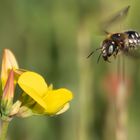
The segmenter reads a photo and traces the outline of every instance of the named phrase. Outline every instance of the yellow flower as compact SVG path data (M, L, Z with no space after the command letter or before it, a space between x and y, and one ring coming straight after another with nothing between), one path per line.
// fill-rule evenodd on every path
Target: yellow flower
M19 77L18 82L19 86L23 89L23 91L31 97L37 104L31 109L35 109L37 111L35 112L40 112L41 107L43 109L42 113L50 115L56 115L62 113L67 110L69 106L69 102L71 101L73 97L72 92L67 89L63 88L57 89L58 90L53 90L52 87L48 87L48 86L43 78L43 77L38 74L34 72L25 72Z
M67 89L63 88L62 88L55 90L53 89L52 85L48 86L42 76L39 75L39 74L22 69L19 69L18 64L14 55L9 49L4 49L3 54L2 60L1 75L1 89L0 93L2 97L1 104L2 109L1 110L3 120L13 119L12 118L13 116L26 117L33 115L42 115L46 114L51 115L57 115L62 113L66 111L69 107L69 103L72 99L73 97L72 92ZM14 87L15 89L17 82L24 92L22 93L20 98L19 99L15 101L14 98Z

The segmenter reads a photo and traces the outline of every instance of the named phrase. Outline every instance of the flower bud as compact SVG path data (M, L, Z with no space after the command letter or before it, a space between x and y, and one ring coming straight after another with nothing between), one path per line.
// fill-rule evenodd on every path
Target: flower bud
M3 54L2 60L1 75L2 85L2 89L3 89L5 85L8 78L9 72L11 69L15 70L13 69L18 69L18 65L15 57L13 53L8 49L4 49Z
M16 115L16 116L24 118L27 117L35 115L34 114L31 109L26 106L22 106L19 110L17 114Z
M17 114L19 110L22 103L23 102L20 102L19 100L17 101L12 105L11 110L9 116L12 116Z
M4 89L1 102L1 111L2 115L7 116L9 115L13 102L14 92L14 72L12 69L9 74L8 79L4 88Z

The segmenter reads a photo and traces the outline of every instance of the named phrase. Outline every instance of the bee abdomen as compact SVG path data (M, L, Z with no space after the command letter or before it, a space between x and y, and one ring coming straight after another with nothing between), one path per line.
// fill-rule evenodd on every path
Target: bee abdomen
M128 36L128 46L131 47L135 47L140 46L140 34L138 32L134 31L127 31L125 32Z

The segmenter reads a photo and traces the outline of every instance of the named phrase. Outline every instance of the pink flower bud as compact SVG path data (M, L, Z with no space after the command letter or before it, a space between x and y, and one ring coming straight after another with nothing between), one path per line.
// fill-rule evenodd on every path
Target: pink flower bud
M8 79L4 88L4 89L1 102L2 114L7 115L9 115L9 113L13 103L14 91L14 72L12 69L9 74Z

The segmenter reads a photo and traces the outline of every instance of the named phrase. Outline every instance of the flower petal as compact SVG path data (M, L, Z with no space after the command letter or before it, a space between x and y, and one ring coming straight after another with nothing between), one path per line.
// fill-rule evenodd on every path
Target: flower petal
M46 108L46 113L50 115L54 115L58 112L71 100L72 100L73 96L71 92L72 91L66 90L68 89L60 88L62 89L54 90L49 90L45 97L44 98L45 103L46 101L47 110Z
M46 104L44 100L43 101L43 97L46 93L48 89L48 87L45 81L42 76L41 76L38 74L34 72L26 72L24 73L19 77L18 82L19 86L22 88L25 93L26 93L32 98L39 104L44 108L46 109Z

